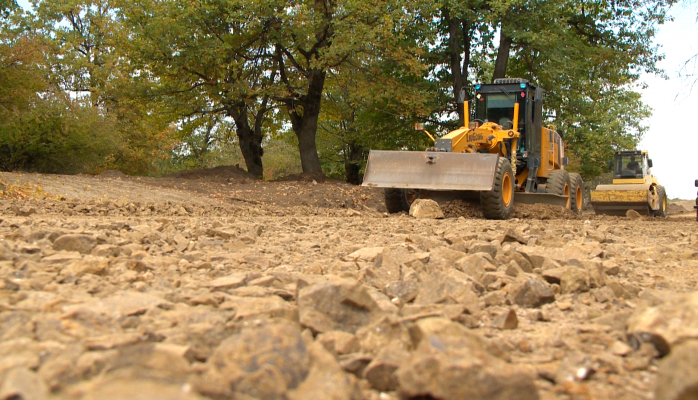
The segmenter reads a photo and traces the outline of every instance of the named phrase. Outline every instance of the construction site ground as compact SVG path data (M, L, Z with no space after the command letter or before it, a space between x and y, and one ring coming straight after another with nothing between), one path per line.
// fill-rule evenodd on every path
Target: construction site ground
M693 201L671 202L668 218L596 216L590 209L579 215L548 205L517 205L510 221L485 221L477 204L458 201L441 205L445 219L417 219L405 214L386 214L382 189L365 188L314 176L293 176L277 182L258 181L234 166L188 172L161 178L129 177L111 170L99 176L0 173L5 198L0 201L0 398L49 399L410 399L678 399L680 385L696 385L685 368L697 368L698 308L698 233Z

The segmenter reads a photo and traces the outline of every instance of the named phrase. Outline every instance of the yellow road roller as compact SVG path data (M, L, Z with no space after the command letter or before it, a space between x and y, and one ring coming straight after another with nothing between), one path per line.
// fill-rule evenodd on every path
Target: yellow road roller
M598 185L595 190L591 190L591 203L596 214L617 215L626 215L628 210L634 210L643 215L666 217L667 199L665 190L651 173L652 161L645 150L628 150L615 152L612 168L613 172L613 180L611 184Z

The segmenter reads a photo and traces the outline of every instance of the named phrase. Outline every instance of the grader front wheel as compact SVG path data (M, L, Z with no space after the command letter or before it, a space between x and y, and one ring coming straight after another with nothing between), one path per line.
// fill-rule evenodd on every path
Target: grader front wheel
M409 212L411 204L419 197L419 193L417 190L409 189L386 188L384 192L385 198L385 204L389 213L397 213L402 211Z
M484 192L480 192L480 199L485 218L490 219L508 219L513 209L514 199L513 172L509 160L500 156L498 161L494 183L492 190Z

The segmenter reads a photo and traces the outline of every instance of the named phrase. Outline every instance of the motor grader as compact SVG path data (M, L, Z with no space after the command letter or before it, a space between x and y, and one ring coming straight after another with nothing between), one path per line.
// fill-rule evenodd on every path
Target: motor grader
M496 79L493 84L479 84L475 86L474 107L474 120L470 121L469 107L462 92L460 102L465 117L459 128L439 138L433 138L434 146L426 151L370 151L363 186L385 188L385 203L389 212L408 211L412 202L418 198L431 198L438 201L459 198L478 197L487 219L508 219L516 202L558 204L580 213L583 208L583 182L581 176L564 170L567 160L564 156L564 144L558 132L552 127L543 127L543 90L524 79L508 79Z
M632 209L643 215L666 217L667 203L666 193L664 188L651 173L652 163L647 151L641 150L616 151L612 165L613 175L613 184L597 185L596 189L591 191L591 203L596 214L619 215L626 215L627 211Z

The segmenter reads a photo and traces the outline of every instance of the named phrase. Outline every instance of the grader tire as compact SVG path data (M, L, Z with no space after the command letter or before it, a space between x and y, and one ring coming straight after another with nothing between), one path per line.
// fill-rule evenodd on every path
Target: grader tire
M494 183L492 190L484 192L480 192L480 200L485 218L490 219L497 219L501 220L508 219L512 213L514 201L514 180L511 165L508 159L500 157L498 161Z
M386 188L384 191L386 207L389 213L409 212L411 204L418 196L416 191L412 190L392 188Z
M651 210L651 215L657 217L666 218L667 214L667 202L665 188L662 186L657 186L659 202L660 206L658 210Z
M546 188L546 193L570 197L570 176L568 172L564 170L554 170L549 173ZM569 198L566 207L568 209L570 209L571 200Z
M576 173L569 173L570 185L570 209L577 214L581 214L583 210L584 206L584 184L582 179L580 175Z

